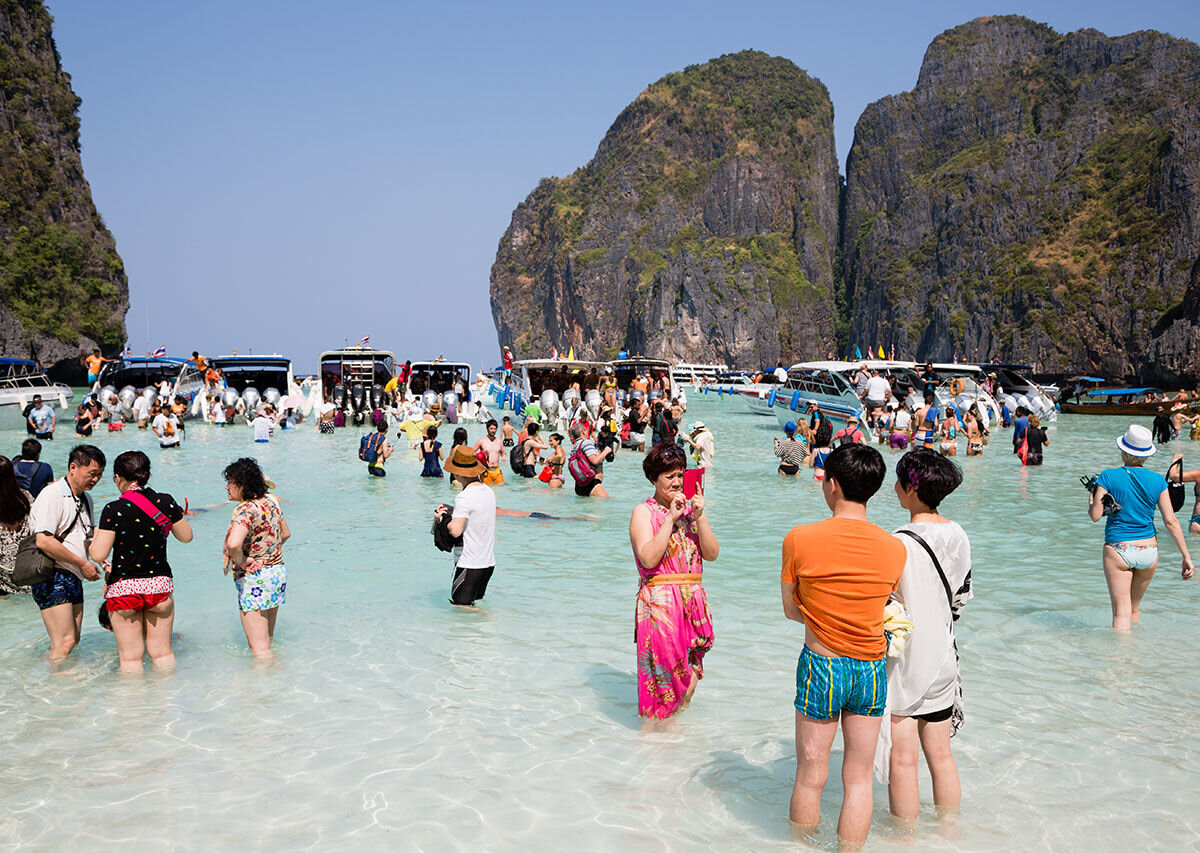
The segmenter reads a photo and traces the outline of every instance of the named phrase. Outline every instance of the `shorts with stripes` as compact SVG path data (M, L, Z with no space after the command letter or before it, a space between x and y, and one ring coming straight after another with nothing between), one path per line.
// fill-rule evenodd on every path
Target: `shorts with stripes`
M806 717L818 720L836 720L842 711L870 717L882 716L886 705L887 679L884 659L869 661L845 657L827 657L811 652L806 646L798 660L795 708Z

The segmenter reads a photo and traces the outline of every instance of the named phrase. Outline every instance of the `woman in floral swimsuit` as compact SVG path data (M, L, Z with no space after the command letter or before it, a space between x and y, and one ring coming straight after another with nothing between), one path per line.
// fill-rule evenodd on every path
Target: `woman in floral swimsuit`
M277 498L267 493L268 484L257 461L244 457L230 464L224 471L229 499L237 502L225 542L226 573L233 572L243 627L250 649L256 657L269 656L278 609L285 602L286 572L281 548L291 535Z
M715 560L720 549L705 512L704 498L701 493L689 500L683 496L683 475L687 462L684 453L674 442L662 442L648 452L643 462L644 473L655 488L655 496L634 508L630 525L630 538L639 571L635 636L637 651L639 716L664 719L686 707L702 674L703 657L713 646L714 633L705 590L702 584L702 560Z

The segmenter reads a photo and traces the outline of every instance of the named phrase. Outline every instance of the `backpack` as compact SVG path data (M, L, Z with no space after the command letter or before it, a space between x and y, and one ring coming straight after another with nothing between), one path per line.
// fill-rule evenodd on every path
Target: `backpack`
M515 444L510 451L510 464L512 471L516 474L521 474L524 469L524 456L522 444Z
M40 469L40 465L39 461L18 459L14 461L13 468L16 480L20 488L32 494L32 481L34 474Z
M361 437L358 455L360 460L367 462L369 464L375 463L378 459L383 436L379 433L365 435Z
M595 478L597 472L595 467L583 452L581 443L573 451L568 460L568 469L574 479L578 482L586 482Z

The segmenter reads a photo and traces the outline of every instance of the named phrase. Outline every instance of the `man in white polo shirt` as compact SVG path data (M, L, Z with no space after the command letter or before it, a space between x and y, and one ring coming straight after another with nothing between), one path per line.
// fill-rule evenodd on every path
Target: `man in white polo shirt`
M99 570L87 557L87 547L94 529L94 513L89 491L96 485L103 473L106 462L103 452L95 446L83 444L72 449L69 456L67 475L61 480L46 486L34 501L29 518L30 532L35 534L37 547L56 562L54 576L47 582L31 585L31 591L40 610L51 644L51 661L66 659L79 640L83 613L83 580L94 581L100 578Z

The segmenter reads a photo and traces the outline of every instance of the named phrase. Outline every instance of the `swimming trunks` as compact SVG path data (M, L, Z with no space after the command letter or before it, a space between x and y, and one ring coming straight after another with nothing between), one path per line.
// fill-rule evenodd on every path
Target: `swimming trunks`
M1200 515L1193 515L1189 522L1189 526L1192 524L1200 524Z
M53 577L48 581L31 585L30 589L34 599L40 610L45 610L58 605L67 603L74 604L82 604L84 600L82 581L75 575L68 571L56 568Z
M384 467L376 464L368 464L367 470L370 475L377 477L386 477L386 471Z
M1130 569L1135 570L1147 569L1155 565L1158 559L1158 550L1157 545L1140 545L1121 542L1119 543L1107 543L1109 547L1114 549Z
M484 597L489 582L494 570L494 566L485 568L457 568L452 582L451 602L460 605L473 605L476 600Z
M895 432L890 435L889 440L889 446L893 449L898 449L902 450L907 449L909 441L907 433L901 432Z
M585 481L576 481L574 487L575 492L577 496L585 497L590 496L591 492L602 482L594 477Z
M482 477L482 482L487 485L497 485L505 482L501 468L492 468L486 470Z
M527 465L522 466L521 476L529 479L536 478L537 473L534 465Z
M925 714L914 714L911 718L928 723L936 723L945 721L951 718L953 710L953 704L945 709Z
M318 424L319 434L334 434L335 428L332 421L323 421ZM218 426L223 426L223 424L218 424Z
M982 452L983 446L982 442L968 442L968 450L971 451Z
M845 657L828 657L814 653L805 647L798 660L795 708L804 716L818 720L835 720L842 711L872 717L882 716L886 703L887 681L885 660L868 661Z

